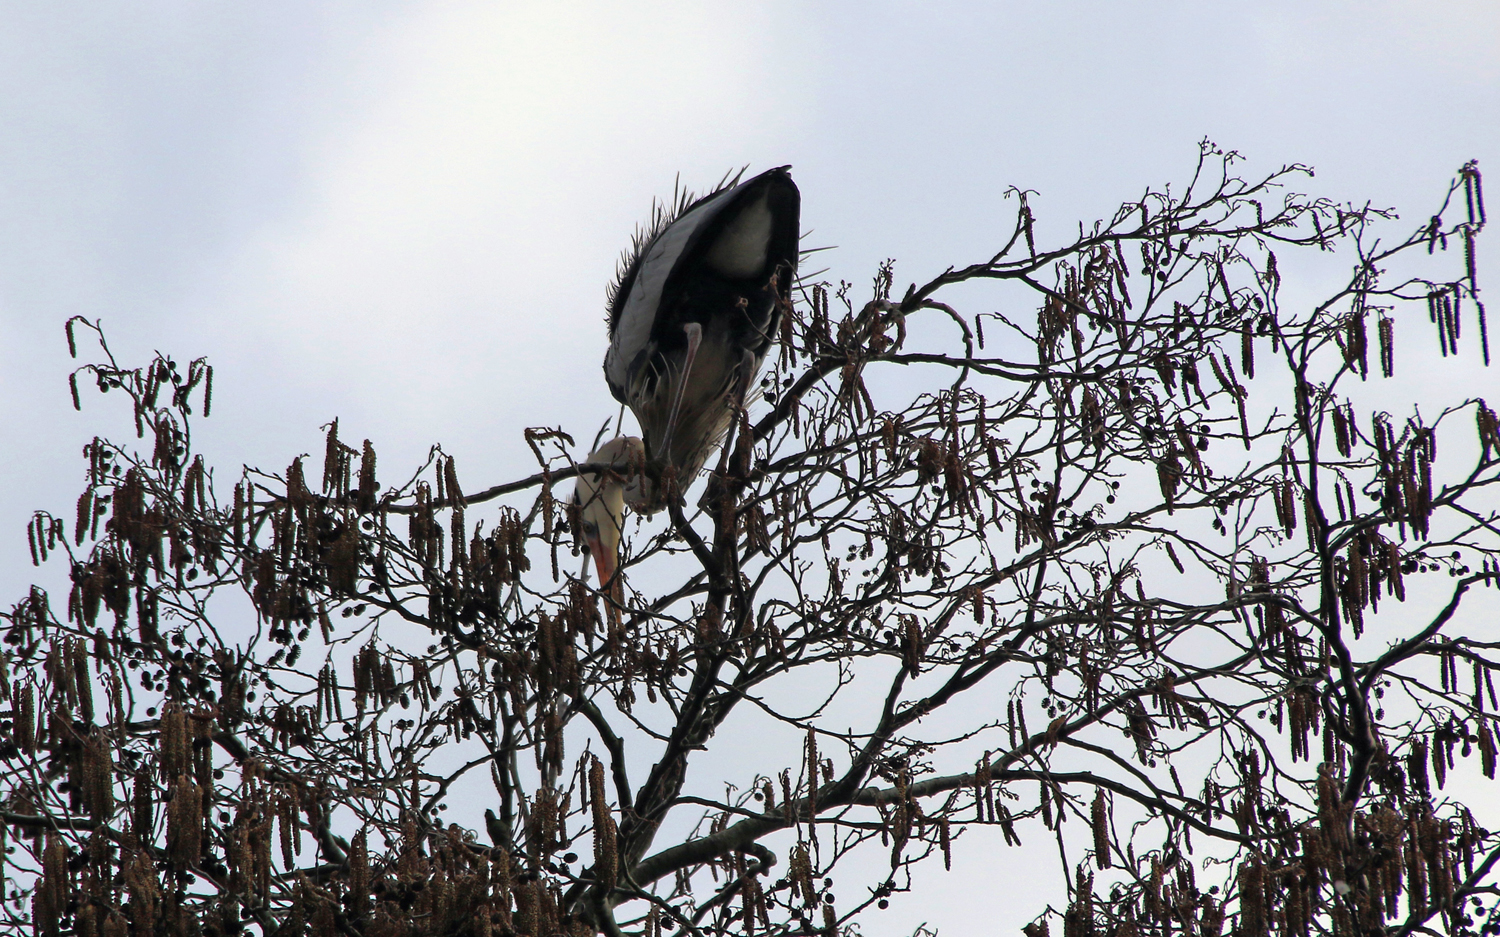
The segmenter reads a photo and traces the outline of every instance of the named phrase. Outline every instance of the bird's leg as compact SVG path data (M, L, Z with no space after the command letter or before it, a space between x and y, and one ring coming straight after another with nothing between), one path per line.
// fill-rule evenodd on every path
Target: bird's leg
M696 355L702 340L702 327L700 323L690 322L683 326L688 342L687 352L681 374L679 375L668 422L661 445L661 451L652 454L657 458L671 462L670 443L675 430L681 404Z
M722 477L727 473L731 450L740 443L740 429L741 417L744 412L750 384L754 376L754 358L747 349L742 356L738 371L732 406L734 413L733 422L721 448L721 454L716 473Z

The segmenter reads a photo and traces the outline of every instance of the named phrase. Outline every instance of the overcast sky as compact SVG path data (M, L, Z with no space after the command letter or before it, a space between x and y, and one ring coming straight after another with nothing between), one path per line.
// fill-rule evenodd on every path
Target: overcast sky
M1248 173L1296 160L1318 168L1311 192L1395 207L1413 225L1431 211L1453 171L1469 158L1500 167L1500 4L1492 2L1230 3L483 3L188 3L39 1L0 6L0 591L10 603L29 580L23 527L33 507L68 513L83 480L79 448L93 433L124 428L114 400L92 396L78 415L67 400L63 320L75 314L102 319L122 360L142 363L153 348L216 365L215 408L199 437L226 476L242 460L277 469L320 444L320 425L338 415L346 439L372 438L389 479L441 441L472 491L526 471L522 427L559 424L585 437L616 409L602 381L604 289L634 226L679 175L690 188L713 184L727 168L793 165L813 243L834 245L831 275L866 283L880 258L896 257L899 283L989 255L1008 222L1007 184L1036 190L1042 233L1060 239L1147 186L1186 178L1204 135L1249 157ZM1495 370L1464 378L1499 388Z

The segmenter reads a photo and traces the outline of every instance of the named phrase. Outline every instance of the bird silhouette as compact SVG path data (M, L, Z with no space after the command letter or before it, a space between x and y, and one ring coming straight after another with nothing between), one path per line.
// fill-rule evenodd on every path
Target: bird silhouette
M604 361L605 378L614 397L633 411L643 437L616 437L590 455L589 463L610 465L611 471L581 474L575 492L586 544L605 583L614 573L624 506L649 515L665 505L671 489L660 480L672 478L678 491L685 491L729 429L777 334L797 270L801 196L786 167L778 167L741 182L737 177L696 201L683 196L661 209L624 258L608 302L609 348ZM654 471L639 471L649 462Z

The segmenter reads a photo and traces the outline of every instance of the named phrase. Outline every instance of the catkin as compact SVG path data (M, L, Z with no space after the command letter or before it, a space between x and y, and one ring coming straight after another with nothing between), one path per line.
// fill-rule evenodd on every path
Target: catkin
M1091 810L1091 825L1094 847L1096 867L1102 870L1110 868L1112 864L1109 839L1108 807L1103 789L1097 788Z

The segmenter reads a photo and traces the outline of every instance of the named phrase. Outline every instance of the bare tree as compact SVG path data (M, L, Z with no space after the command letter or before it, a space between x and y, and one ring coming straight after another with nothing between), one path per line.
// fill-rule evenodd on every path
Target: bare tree
M69 321L68 340L98 339L100 354L73 382L129 401L137 443L95 438L76 515L37 514L28 532L37 563L66 562L73 586L65 604L35 587L7 614L2 738L7 924L42 934L488 935L845 933L910 888L917 863L950 863L959 838L1059 853L1064 875L1026 934L1130 934L1495 933L1497 836L1482 827L1475 775L1495 777L1498 645L1477 625L1494 614L1481 589L1500 581L1500 423L1482 399L1443 399L1395 371L1490 353L1474 263L1484 212L1478 167L1464 165L1428 223L1396 241L1391 213L1297 194L1302 166L1246 181L1234 155L1206 143L1187 186L1150 191L1057 249L1036 242L1029 193L1015 189L1014 229L989 258L895 292L892 264L880 267L867 300L850 284L803 283L764 381L706 484L625 540L621 600L575 576L564 485L582 450L558 428L527 431L539 472L471 494L441 448L405 482L381 485L372 443L350 447L331 423L319 484L304 459L223 479L192 448L191 419L208 414L212 372L204 362L117 363L94 323ZM1284 302L1281 269L1328 250L1354 271L1321 302ZM731 717L754 730L762 771L723 770L744 739L715 736ZM441 817L458 795L489 807L482 834Z

